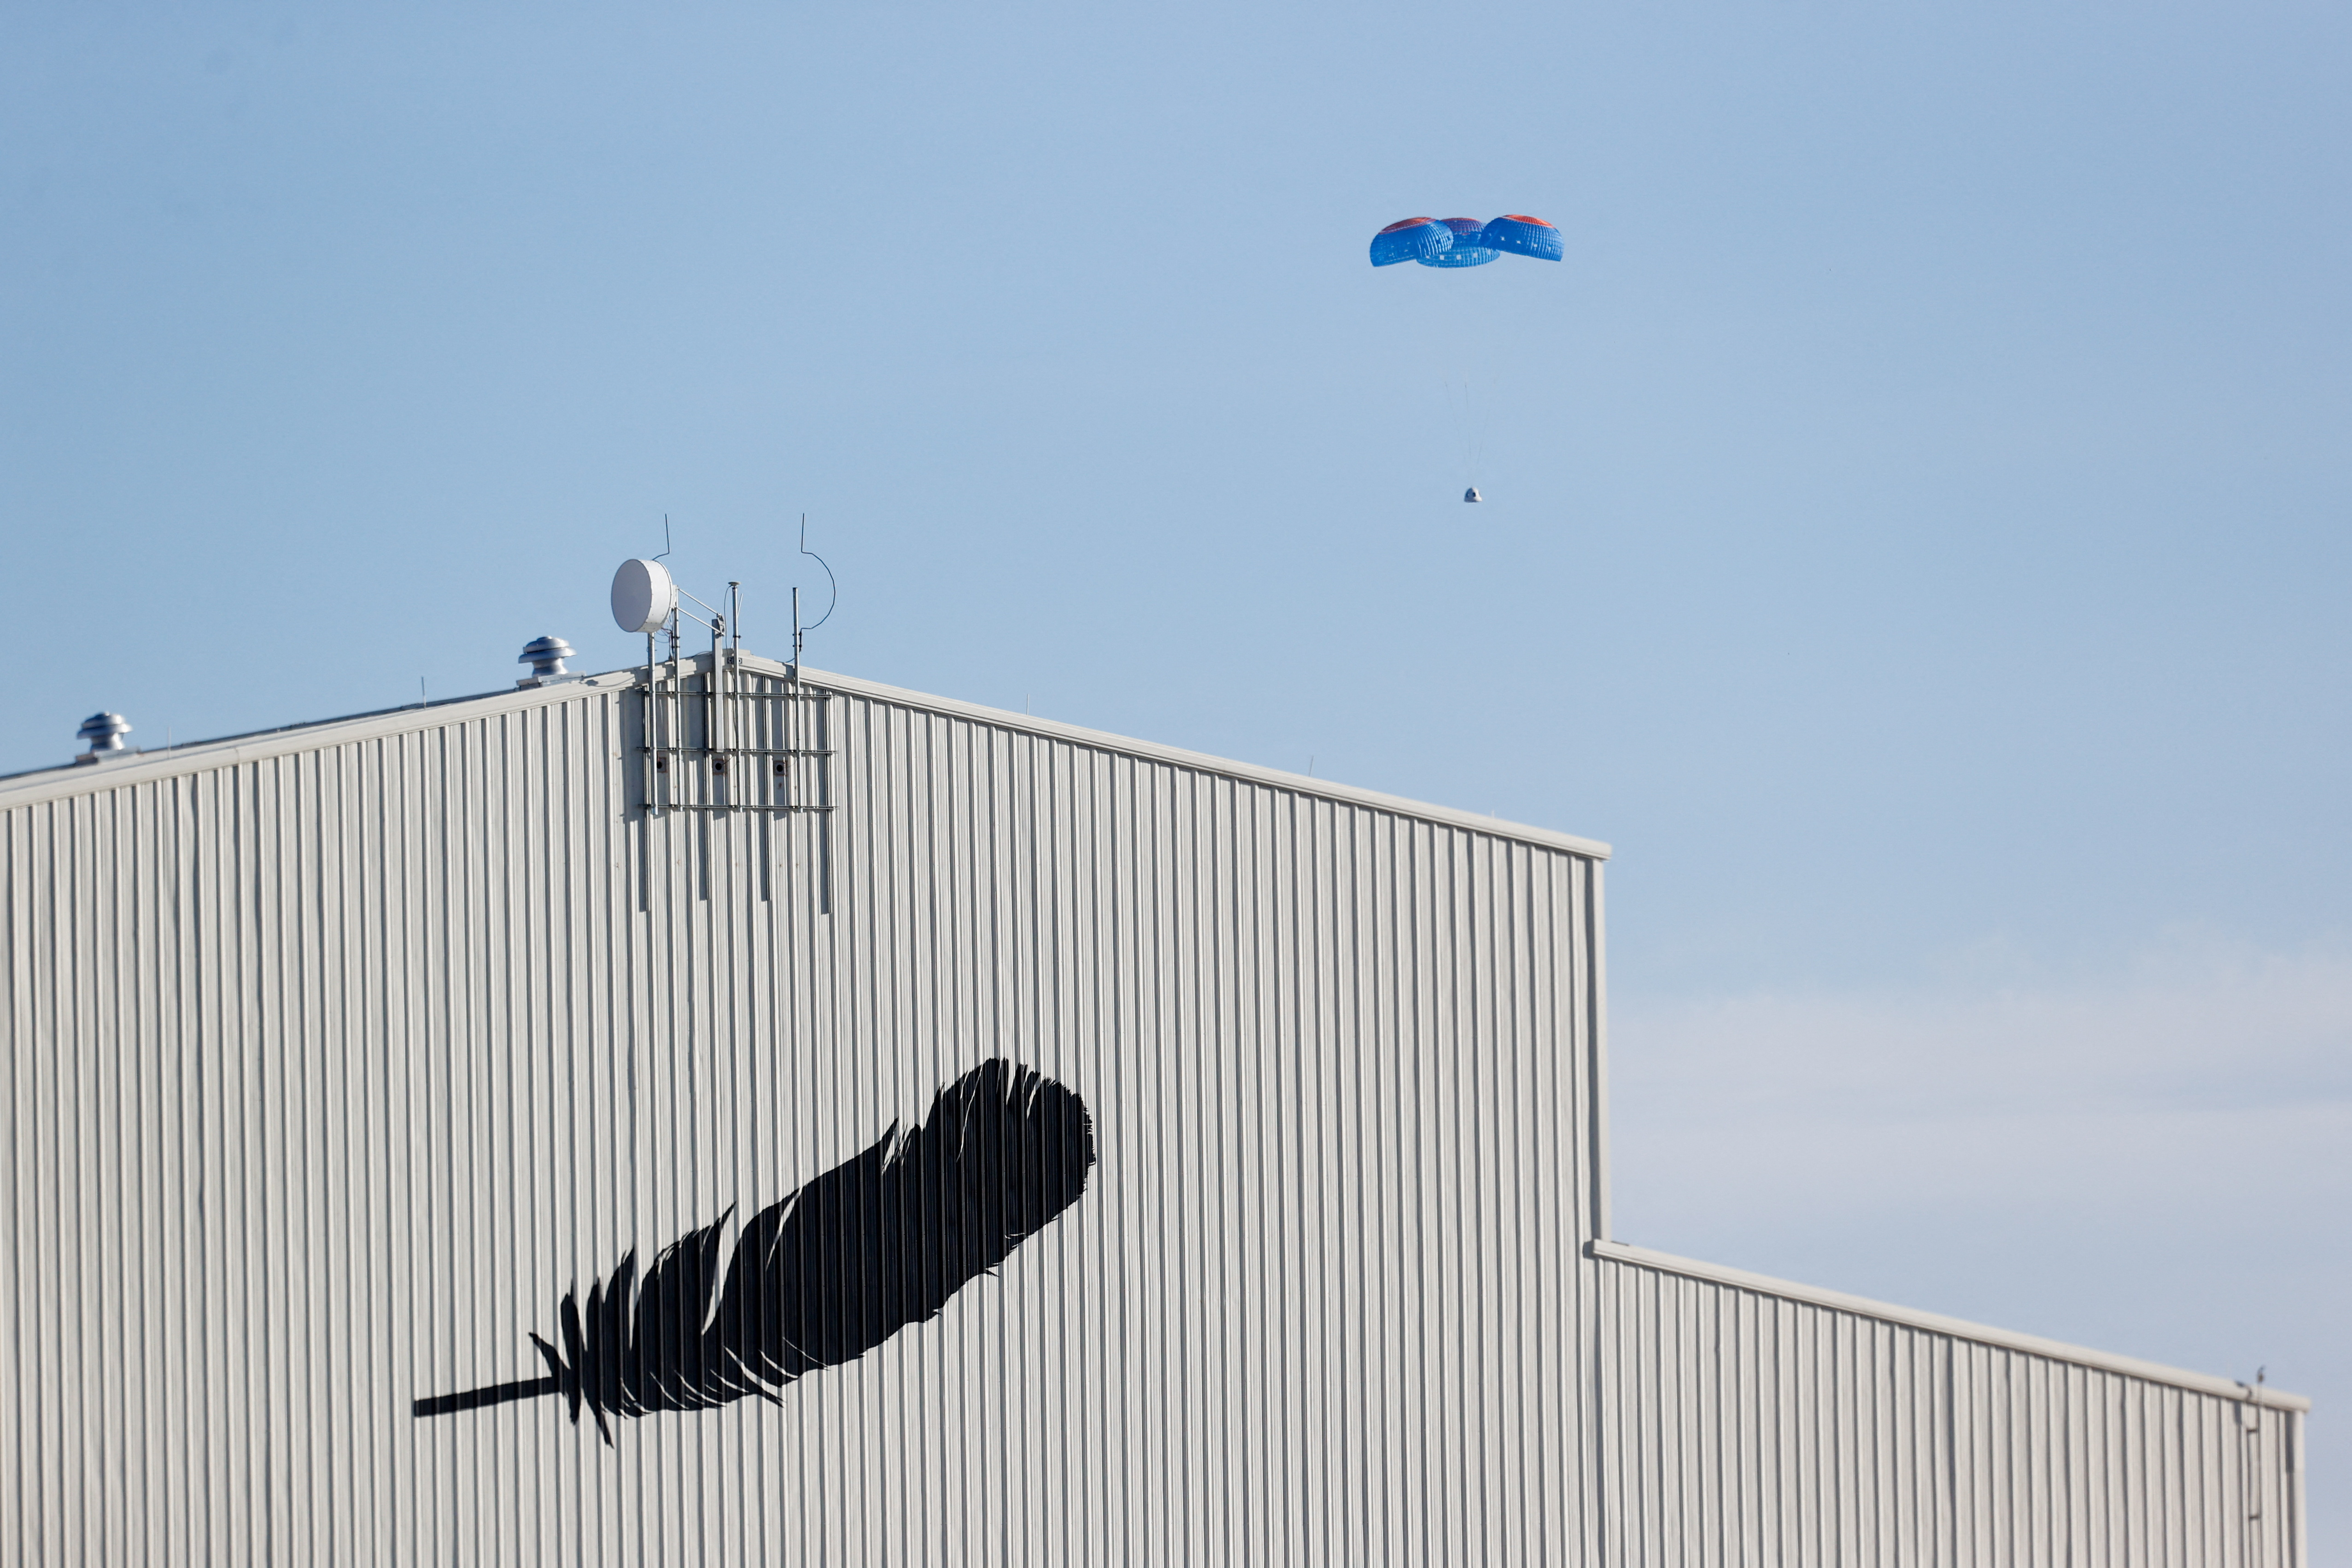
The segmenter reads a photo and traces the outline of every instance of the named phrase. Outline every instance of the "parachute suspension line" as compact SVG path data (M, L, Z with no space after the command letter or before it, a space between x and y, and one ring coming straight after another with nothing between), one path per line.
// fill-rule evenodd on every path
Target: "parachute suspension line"
M1494 282L1489 275L1480 273L1465 279L1471 287L1459 292L1457 307L1462 326L1457 342L1464 360L1464 421L1468 493L1475 494L1484 472L1486 437L1485 403L1476 396L1476 385L1482 381L1491 387L1499 385L1493 346L1497 336L1496 302L1489 297Z
M1482 405L1475 392L1480 374L1486 370L1482 351L1486 320L1475 308L1471 290L1456 287L1443 290L1438 313L1444 322L1442 353L1448 370L1442 377L1449 420L1454 424L1466 494L1476 493L1484 456L1484 431L1481 418ZM1458 382L1460 397L1454 395Z
M1441 372L1437 389L1439 407L1436 437L1446 464L1459 464L1465 482L1475 483L1467 415L1469 388L1465 379L1449 372Z
M1472 459L1472 443L1470 419L1471 402L1469 384L1465 376L1460 384L1458 398L1448 397L1454 405L1451 409L1465 483L1475 484L1476 476Z
M1463 389L1466 481L1472 489L1475 489L1483 466L1485 434L1472 383L1465 377Z
M1477 405L1477 445L1471 455L1480 472L1486 472L1486 406L1494 404L1494 396Z
M1474 381L1466 374L1441 374L1439 389L1444 424L1451 426L1451 454L1460 464L1465 484L1475 490L1483 465L1485 440Z
M1475 396L1475 384L1466 374L1461 379L1458 402L1454 395L1454 388L1452 378L1448 377L1444 388L1449 414L1455 428L1465 484L1475 489L1483 466L1485 439L1479 404Z

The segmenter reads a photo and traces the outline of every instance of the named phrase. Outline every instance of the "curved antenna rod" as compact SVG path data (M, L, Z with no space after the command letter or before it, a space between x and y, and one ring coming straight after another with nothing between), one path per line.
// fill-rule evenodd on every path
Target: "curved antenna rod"
M823 616L802 630L813 630L824 624L830 616L837 604L838 592L837 581L829 565L821 555L808 550L805 543L806 531L806 516L804 512L801 521L799 552L818 561L827 573L830 593L828 608Z
M661 554L651 559L657 561L666 558L671 552L673 548L670 536L670 521L666 512L664 516L665 542L665 550Z

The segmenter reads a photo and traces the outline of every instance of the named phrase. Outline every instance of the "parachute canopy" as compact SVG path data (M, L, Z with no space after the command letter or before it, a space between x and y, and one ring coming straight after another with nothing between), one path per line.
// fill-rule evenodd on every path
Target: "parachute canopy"
M1380 230L1371 242L1370 258L1373 267L1392 265L1410 260L1423 260L1448 248L1454 241L1453 230L1430 217L1412 217L1395 222Z
M1451 235L1451 245L1436 255L1421 258L1423 265L1454 268L1475 267L1494 261L1502 254L1499 250L1484 244L1483 226L1475 220L1464 218L1440 220Z
M1563 240L1559 229L1540 219L1525 215L1504 215L1485 225L1480 243L1495 249L1551 261L1561 261L1564 252Z
M1506 253L1559 262L1564 256L1563 237L1554 226L1529 215L1509 214L1482 225L1472 219L1413 217L1395 222L1380 230L1370 244L1370 264L1377 268L1413 260L1431 267L1457 268L1481 266Z

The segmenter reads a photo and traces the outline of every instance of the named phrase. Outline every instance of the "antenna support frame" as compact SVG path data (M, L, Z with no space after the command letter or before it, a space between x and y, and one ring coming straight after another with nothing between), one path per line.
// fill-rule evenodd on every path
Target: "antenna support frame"
M647 631L640 741L642 810L648 820L674 813L791 815L832 812L828 690L801 680L797 657L780 678L748 670L741 649L740 582L730 582L727 610L712 609L704 623L712 634L708 656L687 656L682 649L682 609L673 609L662 630L667 634L668 658L660 658L656 632Z

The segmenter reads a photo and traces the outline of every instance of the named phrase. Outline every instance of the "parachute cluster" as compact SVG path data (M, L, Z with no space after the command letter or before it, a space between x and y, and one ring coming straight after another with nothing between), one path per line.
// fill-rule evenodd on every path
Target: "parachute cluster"
M1559 230L1538 217L1515 214L1503 216L1483 225L1473 219L1414 217L1398 221L1381 229L1370 243L1370 263L1377 268L1411 260L1436 268L1467 268L1489 263L1506 252L1549 261L1561 261L1565 250Z
M1394 222L1379 230L1370 242L1370 259L1375 268L1411 260L1433 268L1472 268L1491 262L1507 253L1555 262L1564 259L1564 243L1560 232L1547 221L1524 214L1507 214L1484 224L1470 218L1412 217ZM1465 465L1471 481L1461 497L1465 503L1480 503L1484 499L1476 482L1483 441L1479 412L1471 395L1471 379L1465 368L1460 379ZM1447 391L1450 402L1453 389L1449 376Z

